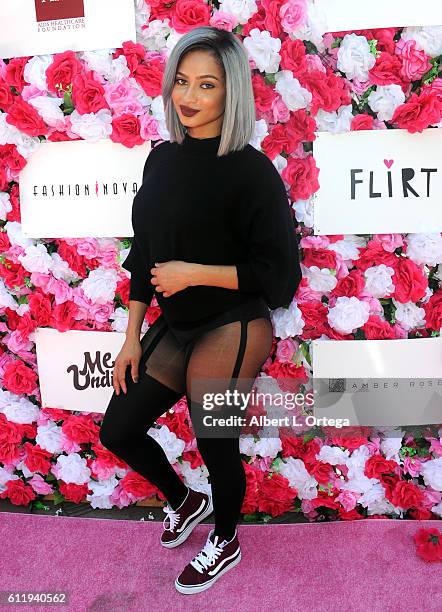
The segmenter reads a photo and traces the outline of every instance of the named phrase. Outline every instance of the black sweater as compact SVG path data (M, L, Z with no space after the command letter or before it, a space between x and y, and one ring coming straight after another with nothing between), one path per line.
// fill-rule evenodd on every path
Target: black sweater
M186 133L184 142L180 144L168 141L161 142L150 151L144 167L142 184L133 201L132 212L133 239L130 251L122 266L131 272L129 299L150 304L154 291L161 310L169 324L196 324L249 300L252 294L261 295L270 309L289 305L301 280L298 245L294 219L282 178L269 158L249 144L241 150L220 157L216 155L221 136L201 139L194 138ZM236 265L238 278L238 290L212 286L194 285L165 298L151 283L151 269L156 262L164 262L176 260L212 265Z

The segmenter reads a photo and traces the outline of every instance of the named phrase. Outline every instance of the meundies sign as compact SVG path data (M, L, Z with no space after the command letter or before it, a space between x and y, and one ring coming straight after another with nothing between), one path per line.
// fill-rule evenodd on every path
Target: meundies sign
M430 128L421 133L411 134L405 130L368 130L337 134L317 131L317 138L313 144L313 153L318 167L320 188L314 197L314 232L318 235L390 233L429 233L442 231L442 130Z
M324 341L318 340L312 341L313 364L314 414L317 418L340 419L349 419L351 425L394 426L442 424L442 338L428 338L384 340Z
M83 330L71 330L63 333L51 328L36 328L35 338L40 390L42 401L42 406L70 410L104 413L113 392L113 368L115 359L120 350L125 338L125 333L109 332L99 332Z
M0 23L1 27L0 46L0 58L8 58L56 53L67 50L82 51L120 47L124 41L136 39L134 0L0 0Z
M375 28L438 25L442 25L442 0L426 0L422 3L415 0L371 0L366 2L351 0L313 0L319 6L325 16L327 27L327 31L331 32Z
M143 167L151 149L148 142L132 148L128 148L109 139L103 139L95 143L84 141L45 142L33 153L19 177L22 227L25 236L35 238L116 237L133 237L131 220L132 201L142 183Z

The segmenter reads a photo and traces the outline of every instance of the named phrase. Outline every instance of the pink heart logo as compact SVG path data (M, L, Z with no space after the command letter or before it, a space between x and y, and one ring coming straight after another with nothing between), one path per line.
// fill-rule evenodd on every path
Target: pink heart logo
M390 159L391 160L384 159L384 163L388 169L390 169L394 162L394 160Z

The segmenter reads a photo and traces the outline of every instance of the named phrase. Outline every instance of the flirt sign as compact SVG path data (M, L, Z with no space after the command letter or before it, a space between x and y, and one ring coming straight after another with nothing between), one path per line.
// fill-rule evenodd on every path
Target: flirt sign
M319 7L325 18L328 32L346 31L362 29L413 26L419 26L438 25L442 24L442 2L438 0L426 0L420 3L413 0L371 0L367 2L356 2L352 0L314 0L315 5Z
M431 128L412 135L406 130L368 130L337 134L317 132L317 138L313 145L315 159L318 167L320 188L314 197L314 230L317 235L390 233L429 233L442 231L442 134L440 130Z

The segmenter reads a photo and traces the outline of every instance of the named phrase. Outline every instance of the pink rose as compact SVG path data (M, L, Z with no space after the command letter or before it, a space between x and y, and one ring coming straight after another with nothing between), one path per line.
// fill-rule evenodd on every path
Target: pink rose
M280 6L279 13L282 28L285 32L290 33L306 23L307 19L307 11L306 0L289 0Z
M408 40L400 39L396 42L395 54L401 58L402 62L400 73L404 80L415 81L420 79L424 74L430 70L432 66L426 53L422 50L417 49L415 40L411 39Z

